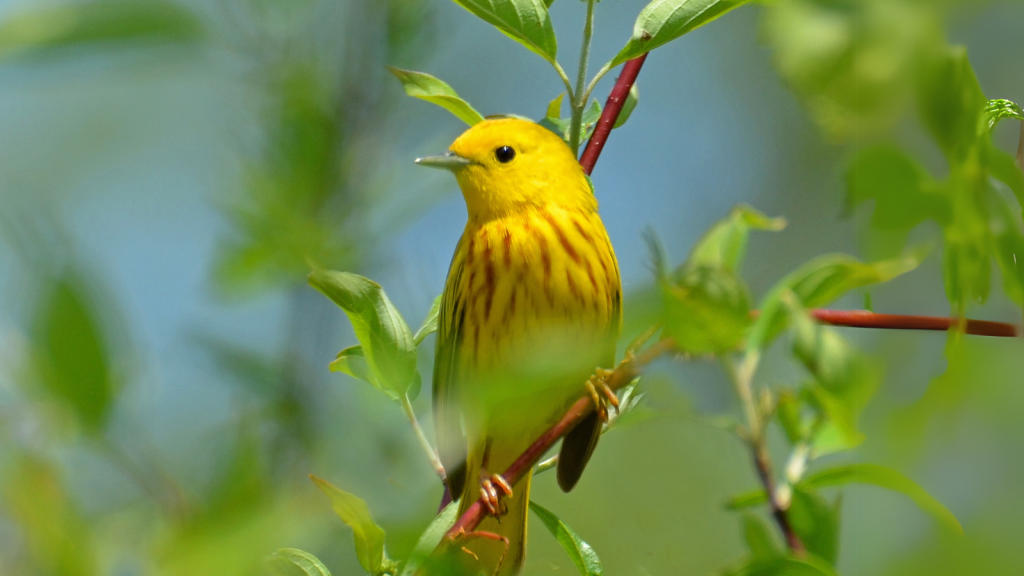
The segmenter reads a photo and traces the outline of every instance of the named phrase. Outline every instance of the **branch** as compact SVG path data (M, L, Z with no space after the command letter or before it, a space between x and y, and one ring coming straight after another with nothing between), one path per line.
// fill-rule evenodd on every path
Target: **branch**
M763 441L759 441L753 446L754 460L759 479L765 490L772 515L784 536L788 547L793 553L799 555L804 553L806 549L804 545L790 523L786 509L781 505L772 475L770 461Z
M503 472L502 476L510 485L515 485L540 459L553 445L595 409L590 395L586 394L577 401L561 419L538 439L511 465ZM606 380L605 384L613 391L623 388L637 376L645 366L661 356L675 349L675 342L670 339L663 339L638 355L628 356ZM455 540L461 533L473 531L488 513L486 507L481 500L476 500L455 523L442 540L439 548Z
M626 62L607 100L601 116L589 141L579 161L587 175L591 174L626 100L631 89L647 57L647 53Z
M955 318L886 314L880 314L861 310L849 311L814 309L811 314L820 322L837 326L907 330L921 330L946 331L960 324L961 320ZM1012 324L979 320L965 320L965 333L973 335L1004 337L1017 337L1018 328Z

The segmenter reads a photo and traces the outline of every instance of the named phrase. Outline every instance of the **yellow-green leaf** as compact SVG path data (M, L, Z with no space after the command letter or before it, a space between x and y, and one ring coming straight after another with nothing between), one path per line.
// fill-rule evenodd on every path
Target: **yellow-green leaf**
M548 4L543 0L453 0L459 5L485 21L491 24L507 35L543 57L550 62L554 62L557 54L557 40L548 13Z
M725 13L749 1L750 0L653 0L641 12L635 21L633 35L624 48L616 55L610 65L614 66L637 57L669 42L715 19Z
M356 554L361 565L370 575L378 575L386 562L385 549L385 531L377 525L371 516L366 503L361 499L340 489L323 479L310 474L311 479L316 485L329 499L335 512L353 531Z
M483 116L457 94L448 84L433 76L425 73L400 69L388 65L387 69L401 81L406 94L435 104L447 110L466 123L471 126L483 121Z
M876 464L851 464L821 471L807 476L801 484L817 488L838 486L850 483L869 484L904 494L912 500L924 511L931 515L941 524L955 533L963 535L963 529L956 517L943 505L915 482L896 470Z

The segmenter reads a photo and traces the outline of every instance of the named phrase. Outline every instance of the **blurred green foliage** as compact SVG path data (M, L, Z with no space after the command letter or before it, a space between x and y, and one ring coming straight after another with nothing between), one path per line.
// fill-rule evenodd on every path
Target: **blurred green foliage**
M230 383L231 417L218 428L211 459L195 453L200 478L145 434L133 407L147 380L137 342L123 326L124 304L65 236L60 212L4 204L0 226L29 301L3 367L17 387L0 391L0 574L329 574L328 565L379 574L416 573L454 519L453 506L433 518L437 487L399 410L365 386L332 403L323 360L308 343L327 340L336 327L323 329L326 302L304 285L309 269L360 270L394 229L376 230L367 222L386 194L398 90L383 66L423 65L435 41L437 0L225 0L214 7L184 2L89 0L18 6L0 14L0 66L72 65L121 54L155 63L163 58L202 55L229 58L261 120L240 146L241 184L220 207L230 225L220 238L210 285L235 298L278 295L290 302L276 352L256 351L246 339L200 334L195 340ZM722 574L834 574L850 565L842 529L851 521L841 488L860 483L900 493L938 521L940 531L920 533L888 567L889 574L1017 573L1022 565L1014 551L1021 511L1012 459L993 467L1003 480L970 488L981 510L961 520L913 479L913 460L896 459L901 469L862 461L865 439L879 433L895 452L919 447L936 423L956 435L967 420L1007 442L1023 440L1018 424L1020 342L980 340L951 331L945 348L947 366L918 402L894 412L888 425L870 421L869 401L886 400L881 358L846 332L817 323L807 312L927 265L921 243L934 246L952 313L965 318L990 298L1024 306L1024 220L1024 173L992 139L996 125L1023 120L1019 105L984 90L966 50L945 40L952 20L977 2L905 0L774 0L753 8L776 69L828 141L846 147L846 206L864 225L868 263L846 255L816 258L782 278L757 301L740 270L750 231L780 231L784 222L741 206L711 228L675 268L658 247L646 311L626 310L636 325L659 324L687 355L717 355L734 387L736 402L708 419L698 415L664 375L649 376L622 392L623 409L590 474L599 477L590 492L534 509L561 549L557 556L534 529L531 553L553 564L564 557L582 574L616 571L678 570L672 550L652 560L637 553L651 536L642 526L658 526L687 554L713 566L740 555ZM681 37L746 2L727 0L655 1L640 12L623 46L581 91L561 71L549 0L456 1L555 66L567 90L549 105L542 123L569 140L574 125L587 138L602 111L592 89L613 66ZM409 408L422 383L418 347L436 327L436 306L415 335L378 284L349 273L317 272L311 282L347 311L361 345L343 349L330 368L369 382ZM446 83L423 73L391 68L409 94L442 105L470 124L481 116ZM343 523L332 518L306 478L330 449L354 494L317 479ZM687 468L677 504L703 519L710 525L685 526L657 486ZM739 512L735 542L710 542L722 503ZM748 469L751 455L774 459L773 502ZM791 555L770 507L781 507L809 555ZM374 487L384 477L405 496L389 509L392 493ZM92 484L109 484L119 498L94 497ZM689 470L700 449L711 470ZM639 102L635 86L617 129ZM630 475L644 463L660 474ZM569 95L571 115L562 118L563 96ZM551 572L536 561L527 570Z

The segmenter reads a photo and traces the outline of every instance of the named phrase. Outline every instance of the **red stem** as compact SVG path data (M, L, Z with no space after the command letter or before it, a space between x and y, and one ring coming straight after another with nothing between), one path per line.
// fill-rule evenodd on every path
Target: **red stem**
M846 311L817 309L812 311L814 317L824 323L838 326L908 330L923 330L946 331L960 323L960 319L940 317L882 314L865 311ZM965 320L965 333L975 335L1005 337L1017 337L1018 331L1013 324L978 320Z
M619 116L630 91L648 55L647 53L626 62L607 100L601 116L589 141L579 161L585 173L590 175Z

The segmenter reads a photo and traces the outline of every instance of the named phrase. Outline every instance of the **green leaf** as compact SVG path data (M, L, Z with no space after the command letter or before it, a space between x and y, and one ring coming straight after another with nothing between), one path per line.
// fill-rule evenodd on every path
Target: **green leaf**
M802 407L800 400L791 390L784 390L779 393L777 398L776 415L782 428L791 444L795 444L804 439L806 435L802 421L801 411Z
M741 510L757 506L767 502L767 497L766 492L762 489L758 489L734 496L725 503L725 507L730 510Z
M44 389L70 409L80 424L90 433L100 433L105 425L119 386L110 362L108 346L103 331L99 312L82 278L73 273L68 273L54 283L49 294L44 298L35 320L37 366Z
M926 171L913 159L894 146L882 145L860 151L848 167L846 174L848 203L852 209L869 200L875 200L871 223L878 230L908 231L927 219L932 219L945 226L950 220L952 209L949 198L938 189Z
M854 139L861 140L885 132L901 118L923 64L922 59L937 49L946 36L943 31L945 12L934 8L937 3L888 0L859 0L855 1L790 1L762 3L761 36L772 49L773 64L779 75L801 99L810 116L831 139L841 141Z
M373 376L366 361L362 346L352 346L339 352L335 360L329 364L329 370L333 372L341 372L353 377L364 381L384 391Z
M461 120L471 126L483 121L483 116L464 100L446 83L435 77L425 73L406 70L388 66L388 70L401 81L407 95L433 103L447 110Z
M792 527L809 552L835 566L838 550L839 521L837 512L821 495L802 484L793 487L792 498L787 513Z
M833 328L819 324L797 301L794 294L787 292L782 294L783 301L791 316L795 354L814 377L814 383L805 387L814 406L840 434L840 444L830 443L828 452L851 448L861 443L864 437L857 425L861 413L880 383L879 375L867 359L846 342ZM814 442L815 454L820 456L824 445L819 445L821 440L835 440L828 436L820 438L816 435ZM831 434L831 428L827 425L818 430L818 434Z
M543 0L453 0L459 5L490 24L550 62L554 63L557 52L557 40L547 12L548 4Z
M824 306L851 290L872 284L886 282L917 267L923 259L924 253L912 253L904 257L872 263L864 263L850 256L838 254L825 255L810 261L778 282L762 300L760 308L761 312L751 331L748 343L749 349L764 349L785 327L788 321L788 315L780 296L787 290L791 290L801 305L808 308Z
M926 72L920 91L920 107L923 123L951 162L962 161L977 141L985 107L987 102L970 64L965 47L957 46L948 48Z
M436 549L443 537L454 524L458 517L459 502L451 502L435 517L421 535L402 571L402 576L413 576Z
M839 486L851 483L869 484L898 492L907 496L924 511L931 515L942 525L957 534L963 534L963 529L956 517L944 506L913 481L894 469L874 464L851 464L820 471L806 477L802 484L809 487L820 488Z
M767 559L753 558L738 568L726 571L723 576L836 576L834 569L826 562L819 558L809 555L803 558L787 557L779 557Z
M201 27L195 14L178 3L153 0L138 2L130 0L95 0L85 4L77 3L16 12L6 16L0 24L0 59L11 56L36 54L49 49L102 43L131 41L188 42L196 40L201 34Z
M626 124L638 103L639 97L639 92L637 83L634 83L629 92L618 117L612 128L616 129Z
M745 3L749 0L653 0L641 11L636 20L632 37L626 45L611 62L611 67L632 59L669 42L713 20L726 12Z
M1006 295L1019 306L1024 307L1024 262L1017 261L1024 259L1024 230L1021 225L1020 215L1009 206L1007 202L997 195L993 194L994 209L992 211L992 226L995 239L995 256L1001 271Z
M430 334L436 332L438 328L438 320L440 307L442 299L440 294L434 301L420 328L416 332L413 337L414 344L417 346Z
M546 113L546 118L552 118L557 119L561 118L561 111L562 103L566 92L561 93L549 103Z
M331 576L330 572L317 557L311 554L301 550L290 548L286 548L276 551L269 559L277 574L289 574L294 573L294 570L288 571L284 570L282 566L291 566L299 569L304 576Z
M399 399L412 387L416 371L417 352L413 337L405 321L395 308L379 285L361 276L342 272L318 270L310 274L309 283L328 297L343 309L350 319L371 373L381 389L393 399Z
M1008 186L1017 198L1019 204L1024 208L1024 173L1013 156L999 149L993 147L989 152L987 160L990 174L995 178Z
M366 504L363 500L336 487L327 481L313 475L309 476L316 485L329 499L335 512L353 531L356 554L361 565L371 575L380 575L383 567L388 562L384 548L386 533L373 520Z
M601 116L602 110L600 103L595 99L588 108L584 110L581 119L581 140L585 140L589 138Z
M540 518L542 522L556 538L568 555L582 576L601 576L603 571L600 561L593 549L555 515L532 500L529 505L532 511Z
M751 323L750 310L750 297L746 286L734 272L727 269L703 266L690 270L684 271L682 276L670 281L663 278L660 282L664 306L664 334L674 339L679 349L694 354L721 353L735 350L741 345L746 331Z
M685 266L689 268L708 266L739 272L745 252L750 230L779 231L786 227L785 218L770 218L751 207L741 203L732 209L729 216L716 223L704 234L691 251Z
M1002 120L1009 118L1024 121L1024 112L1019 105L1011 101L1003 99L994 99L988 101L984 110L987 127L991 130Z
M760 559L769 559L782 555L768 525L764 519L754 514L747 512L742 515L743 536L753 558Z

